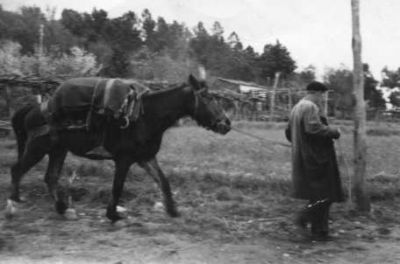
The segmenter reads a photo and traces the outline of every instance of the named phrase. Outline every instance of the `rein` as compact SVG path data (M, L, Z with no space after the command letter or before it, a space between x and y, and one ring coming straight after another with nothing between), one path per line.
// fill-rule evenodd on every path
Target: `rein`
M232 126L231 129L232 130L236 132L247 136L252 138L256 139L265 143L271 143L275 145L278 145L286 147L291 147L291 145L286 143L270 140L260 137L251 133L246 132L242 130Z

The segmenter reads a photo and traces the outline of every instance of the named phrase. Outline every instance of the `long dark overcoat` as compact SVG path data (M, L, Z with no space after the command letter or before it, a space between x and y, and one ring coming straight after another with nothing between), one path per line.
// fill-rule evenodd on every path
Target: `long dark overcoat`
M292 148L292 166L293 194L294 198L306 199L312 201L324 199L328 199L332 202L338 202L343 201L343 195L336 156L334 146L333 139L338 138L340 134L337 129L329 128L326 118L320 115L319 109L317 105L308 99L304 98L295 105L291 112L287 129L285 130L287 139L291 142Z

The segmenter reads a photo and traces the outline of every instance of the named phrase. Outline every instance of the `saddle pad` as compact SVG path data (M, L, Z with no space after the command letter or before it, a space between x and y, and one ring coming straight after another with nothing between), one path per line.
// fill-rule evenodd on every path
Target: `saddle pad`
M49 102L48 110L52 113L57 113L61 112L65 113L71 111L78 111L92 109L96 111L104 111L104 109L108 109L115 113L119 110L126 97L131 90L130 86L117 79L104 79L91 77L93 78L77 78L68 80L58 87Z
M120 118L129 119L129 121L136 121L139 116L142 112L142 105L141 101L142 97L148 93L149 89L145 86L135 81L128 82L118 79L109 79L93 77L87 78L76 78L68 80L58 87L49 101L47 105L42 105L41 110L48 118L51 123L60 125L66 120L86 120L86 126L90 125L91 114L94 112L104 115L111 116L116 119Z

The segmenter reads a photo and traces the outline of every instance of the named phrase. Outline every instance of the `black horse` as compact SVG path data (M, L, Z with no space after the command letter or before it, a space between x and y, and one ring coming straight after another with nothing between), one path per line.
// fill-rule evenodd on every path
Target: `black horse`
M190 116L201 126L221 134L226 134L230 129L230 121L226 116L214 97L209 94L207 84L190 75L188 81L177 87L145 95L142 99L143 107L143 112L136 122L131 122L127 128L122 128L111 120L102 123L101 130L104 131L102 142L105 149L111 154L111 158L115 163L115 172L112 189L112 196L107 208L106 216L114 222L123 218L117 211L117 207L128 171L132 164L137 163L149 173L160 187L163 195L166 212L173 217L179 216L171 193L169 181L165 176L157 162L156 155L160 149L163 133L177 122L177 120L185 116ZM98 142L98 132L85 130L64 130L58 131L56 136L52 133L38 133L48 122L38 105L32 105L22 108L16 112L12 120L12 124L17 138L18 148L18 161L11 169L12 191L8 205L12 209L13 203L21 201L19 191L20 180L24 174L47 154L49 158L48 166L44 179L55 202L57 213L64 214L68 208L65 191L58 183L61 170L68 151L78 156L87 157L86 153L95 147ZM102 117L94 115L92 121L96 124L96 118Z

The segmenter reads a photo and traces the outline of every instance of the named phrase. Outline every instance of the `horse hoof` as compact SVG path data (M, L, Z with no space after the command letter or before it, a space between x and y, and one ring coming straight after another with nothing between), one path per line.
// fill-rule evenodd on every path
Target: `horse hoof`
M112 225L116 228L124 228L132 225L133 224L133 220L128 218L124 218L118 221L112 222Z
M174 210L175 211L169 212L169 215L174 218L180 217L181 215L178 211Z
M164 206L162 202L156 202L153 207L154 210L158 212L164 211Z
M117 214L123 219L127 218L128 216L128 211L125 207L119 206L117 206L116 209Z
M69 208L68 207L64 202L60 201L56 201L55 206L56 211L61 215L64 215Z
M175 218L175 217L179 217L180 215L180 214L177 210L175 205L173 204L171 205L167 205L166 207L166 211L169 216Z
M111 220L112 223L116 223L118 221L123 219L123 217L115 211L111 211L107 210L106 215L106 217L110 220Z
M78 219L78 217L75 209L71 208L69 208L65 211L64 215L67 220L74 220Z
M5 211L5 218L7 219L11 219L15 216L17 211L16 202L10 199L7 199L7 203Z
M27 199L25 197L21 196L15 199L12 199L11 201L19 203L26 203L27 201Z

